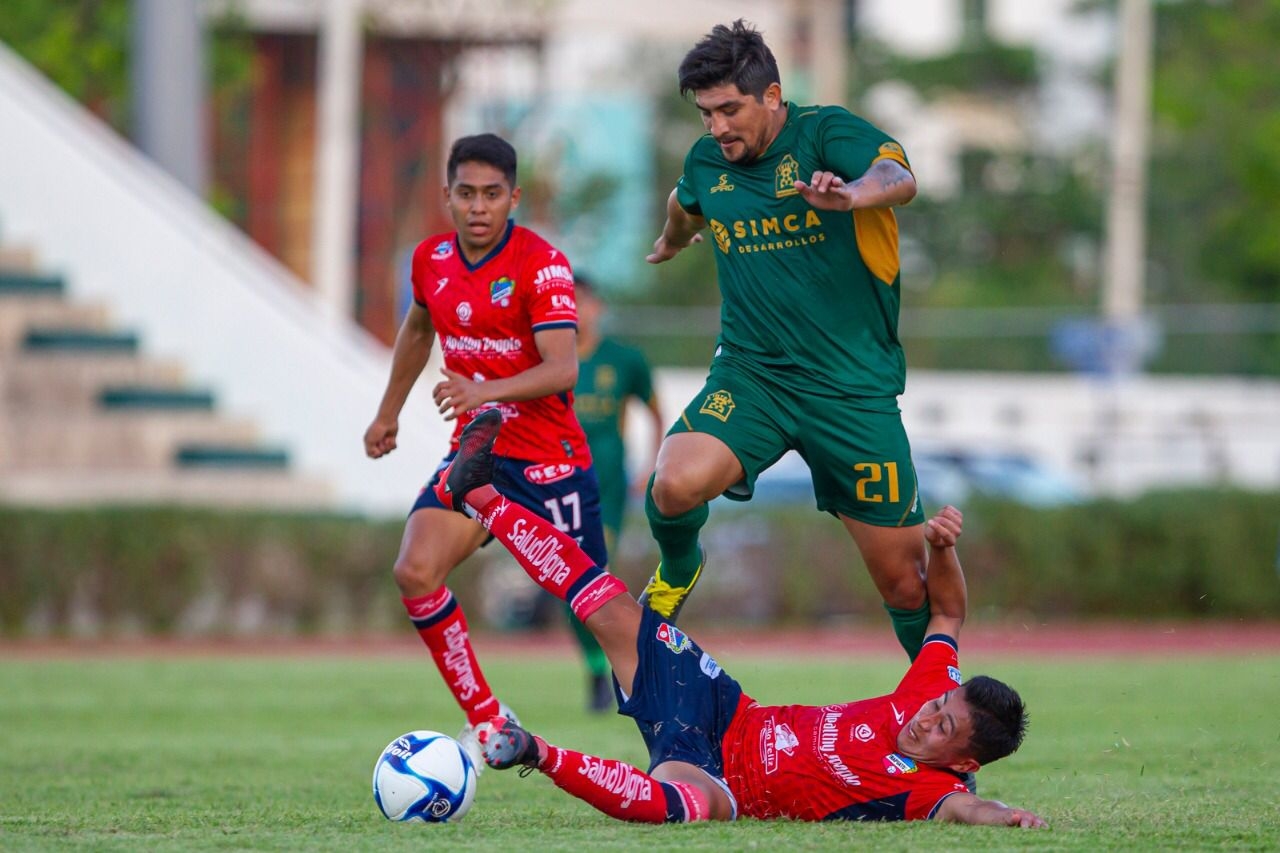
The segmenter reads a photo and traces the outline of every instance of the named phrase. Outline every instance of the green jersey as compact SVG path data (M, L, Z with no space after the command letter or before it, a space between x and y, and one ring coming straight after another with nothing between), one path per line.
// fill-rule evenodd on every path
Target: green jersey
M791 184L798 179L808 181L815 171L830 171L850 182L882 158L910 167L900 146L888 135L841 107L788 105L787 122L764 154L749 164L728 163L713 137L705 135L690 149L677 190L678 201L687 212L706 218L714 241L722 301L720 343L727 354L749 360L800 394L862 398L866 408L894 412L905 385L905 359L897 332L900 299L897 221L890 208L844 212L822 211L811 207Z
M578 379L574 392L575 411L584 431L602 489L613 479L621 480L625 496L625 448L619 425L627 398L634 397L647 405L653 394L651 370L643 354L638 350L604 337L590 358L580 361Z

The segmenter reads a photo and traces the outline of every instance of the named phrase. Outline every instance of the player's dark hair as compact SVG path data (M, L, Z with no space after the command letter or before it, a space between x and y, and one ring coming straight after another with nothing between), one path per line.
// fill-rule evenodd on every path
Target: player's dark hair
M730 26L717 25L685 56L678 69L680 93L687 97L690 93L720 85L733 84L744 94L752 95L759 101L770 84L780 82L778 67L774 56L757 30L740 18Z
M1016 691L1001 681L985 676L976 676L963 683L963 697L969 709L973 729L969 746L970 756L984 766L1011 754L1022 744L1028 724L1028 716L1022 699Z
M587 293L599 297L599 292L592 277L585 273L575 270L574 277L575 290Z
M515 149L509 142L492 133L486 133L461 137L453 143L447 163L446 171L448 184L453 185L459 164L467 162L481 162L502 171L511 188L515 188L517 184L517 157Z

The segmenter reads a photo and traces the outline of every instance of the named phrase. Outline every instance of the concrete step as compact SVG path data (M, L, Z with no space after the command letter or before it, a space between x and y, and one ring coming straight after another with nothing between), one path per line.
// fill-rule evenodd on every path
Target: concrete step
M170 411L214 411L214 395L208 390L179 387L166 387L130 384L126 385L112 385L101 388L96 398L103 409L112 411L135 410Z
M35 254L30 246L0 245L0 270L7 273L20 274L33 273L35 269Z
M90 505L152 505L156 504L228 508L258 508L297 511L319 511L335 508L331 489L319 480L280 470L226 469L174 469L155 471L50 471L6 473L0 477L0 502L36 506L59 507Z
M113 352L87 354L75 351L54 351L30 353L19 350L8 353L0 352L0 409L21 410L30 413L47 410L65 414L70 410L81 411L98 408L100 404L99 395L104 388L131 386L178 389L183 387L186 379L182 366L176 362L152 360L131 353Z
M139 343L137 335L131 332L112 331L80 328L59 328L37 326L27 328L21 339L21 345L27 352L78 352L98 354L108 352L135 353L139 351Z
M24 344L28 332L33 328L56 329L76 329L102 331L108 328L108 311L102 306L71 303L60 297L44 295L9 297L0 289L0 352L20 347Z
M0 254L0 297L11 296L30 296L41 295L62 297L66 291L62 277L39 274L16 266L9 266L4 263L5 257ZM21 257L15 257L10 260L21 263Z
M45 412L35 413L15 412L0 420L0 476L23 471L119 471L133 468L150 471L173 468L179 446L204 444L253 449L260 443L256 428L248 421L225 419L203 411L126 411L117 413L78 413L66 416Z
M284 448L263 446L251 447L202 443L186 443L176 449L174 461L179 468L256 469L287 469L289 465L288 452Z

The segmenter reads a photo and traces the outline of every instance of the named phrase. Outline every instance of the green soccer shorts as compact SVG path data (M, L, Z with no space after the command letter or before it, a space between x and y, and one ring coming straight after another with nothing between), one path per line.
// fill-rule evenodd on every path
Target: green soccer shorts
M683 411L668 434L699 432L719 438L732 450L744 469L746 477L723 494L732 500L750 500L758 476L789 450L795 449L809 467L817 508L879 527L916 526L924 521L909 443L895 399L838 398L799 394L742 358L721 353L714 361L703 389Z

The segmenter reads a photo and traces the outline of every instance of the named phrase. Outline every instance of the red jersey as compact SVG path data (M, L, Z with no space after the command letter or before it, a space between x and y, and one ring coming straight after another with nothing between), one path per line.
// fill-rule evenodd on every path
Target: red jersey
M476 265L470 265L460 253L455 232L434 236L420 243L414 252L411 275L415 301L429 312L446 367L477 382L514 376L542 362L533 337L540 330L577 327L572 269L564 255L532 231L509 222L502 241ZM490 403L457 418L450 446L456 449L460 433L482 409L498 407L505 421L494 450L497 455L546 463L567 462L577 467L589 467L591 458L582 429L574 413L571 390L527 401Z
M958 773L922 765L897 752L897 735L923 705L960 684L957 653L949 638L931 638L894 692L890 695L844 704L821 706L760 706L744 695L722 746L726 782L736 798L740 815L758 818L787 817L804 820L910 820L930 818L945 797L966 789Z

